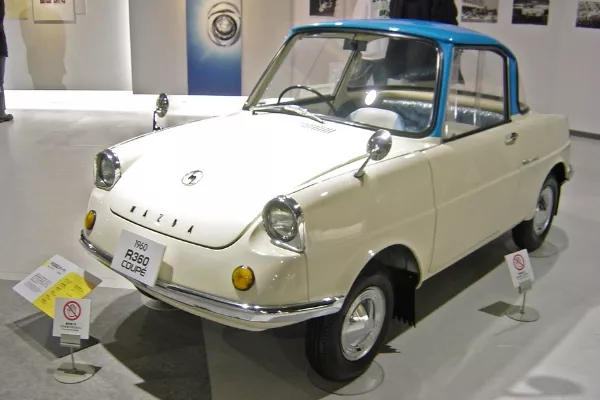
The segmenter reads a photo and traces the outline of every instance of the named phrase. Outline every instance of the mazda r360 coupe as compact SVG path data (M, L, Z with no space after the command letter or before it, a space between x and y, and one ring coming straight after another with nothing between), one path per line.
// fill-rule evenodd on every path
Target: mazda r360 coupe
M557 211L563 184L571 178L569 128L565 116L539 114L530 109L524 97L517 62L511 50L493 38L457 26L405 20L354 20L313 24L294 28L239 112L149 133L99 152L94 161L95 183L80 239L85 248L100 261L131 281L143 294L209 320L245 330L265 330L307 321L306 354L312 367L325 379L347 382L364 372L377 354L393 317L415 324L415 293L424 281L509 230L518 246L533 252L543 243Z

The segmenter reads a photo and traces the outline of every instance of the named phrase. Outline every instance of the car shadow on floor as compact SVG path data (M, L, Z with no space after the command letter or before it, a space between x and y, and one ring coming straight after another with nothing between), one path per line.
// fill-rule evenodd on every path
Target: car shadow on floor
M134 292L120 298L109 306L95 319L92 329L101 324L106 332L99 339L105 349L125 367L143 380L136 386L157 398L178 400L189 399L212 399L207 365L206 348L203 335L202 320L184 312L161 312L145 306L140 301L140 293ZM124 319L116 317L118 313L126 312L131 310ZM109 322L118 320L115 326Z
M500 237L425 281L416 294L416 314L417 324L426 318L449 301L493 271L498 267L505 266L505 256L519 250L512 240L510 232ZM551 269L560 255L568 246L568 238L565 232L558 227L554 226L548 235L546 243L537 251L530 254L533 269L536 280L541 280ZM388 335L388 342L401 335L412 327L406 324L395 320ZM383 351L396 352L389 347ZM537 265L539 260L543 260L541 266ZM511 280L507 270L507 280Z
M230 398L242 398L252 400L281 399L282 393L286 393L286 400L293 399L309 400L323 398L326 394L311 384L307 377L308 366L304 358L303 348L304 324L265 332L248 332L226 327L181 311L160 311L144 306L139 293L134 292L118 299L103 310L94 321L92 331L102 331L100 335L96 334L105 349L119 363L142 381L137 386L155 398L165 400L196 400Z
M261 332L247 332L231 328L179 311L159 311L143 306L139 299L140 294L134 292L119 299L103 310L94 322L94 326L103 325L104 334L99 339L108 352L144 382L137 385L155 398L167 400L241 398L252 400L286 399L317 400L328 394L316 387L311 379L311 371L304 353L305 324ZM417 292L417 319L422 321L452 299L504 263L504 256L512 251L510 237L505 235L428 280ZM560 252L544 260L544 267L535 271L537 279L542 279L550 270ZM568 246L564 232L555 227L551 238L560 250ZM406 324L395 323L390 330L388 342L410 329ZM381 352L397 352L387 345ZM116 312L121 314L122 318L113 318Z

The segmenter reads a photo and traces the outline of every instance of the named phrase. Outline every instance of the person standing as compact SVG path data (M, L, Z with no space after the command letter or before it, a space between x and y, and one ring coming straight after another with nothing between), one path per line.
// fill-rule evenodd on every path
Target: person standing
M387 59L386 68L391 77L398 79L405 79L413 82L418 81L424 81L428 82L435 81L437 72L436 64L437 52L433 47L422 42L414 41L398 40L390 43L387 49ZM390 7L390 18L397 19L406 19L438 22L453 25L458 25L458 10L454 0L391 0ZM462 74L459 74L459 82L463 81Z
M371 77L373 78L373 83L378 85L387 83L387 75L384 68L384 64L388 42L388 38L380 38L369 43L365 51L363 51L362 58L351 81L350 86L362 86L366 85ZM353 14L353 19L385 19L389 18L390 10L390 0L357 0Z
M5 95L4 86L4 78L5 74L6 60L8 56L7 41L4 28L5 8L5 0L0 0L0 122L12 121L14 116L6 113Z
M390 18L399 18L440 22L454 25L458 25L458 10L454 0L391 0L390 7Z

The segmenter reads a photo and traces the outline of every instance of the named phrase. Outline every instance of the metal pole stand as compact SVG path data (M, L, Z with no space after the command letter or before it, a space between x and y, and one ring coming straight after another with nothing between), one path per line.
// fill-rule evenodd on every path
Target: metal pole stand
M510 318L517 321L522 322L532 322L537 321L540 317L539 312L534 309L530 307L526 307L526 294L532 287L531 281L527 281L522 283L519 287L519 293L523 293L523 297L521 306L512 306L506 311L506 315Z
M76 364L74 357L74 349L81 349L81 340L79 335L62 334L60 340L60 346L70 348L71 363L62 363L54 373L55 380L65 384L73 384L85 381L92 377L96 372L96 368L93 366L85 364Z

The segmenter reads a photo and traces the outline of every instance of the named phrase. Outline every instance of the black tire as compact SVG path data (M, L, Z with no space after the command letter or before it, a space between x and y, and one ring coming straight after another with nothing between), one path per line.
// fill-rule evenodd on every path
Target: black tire
M549 175L546 179L540 191L536 208L541 206L542 194L544 191L551 190L552 196L552 204L550 212L548 224L542 231L536 231L534 219L524 221L514 228L512 232L513 239L516 245L521 249L526 249L530 252L537 250L543 243L548 233L552 226L553 220L558 206L560 191L557 180L553 175Z
M394 295L393 288L388 275L383 269L379 269L359 277L348 295L343 307L338 313L308 321L306 337L306 355L312 368L324 379L337 382L348 382L358 377L368 369L386 338L393 313L394 301ZM341 334L348 311L357 297L368 291L383 294L385 307L383 321L377 339L371 348L360 358L354 361L347 359L342 350L342 343Z

